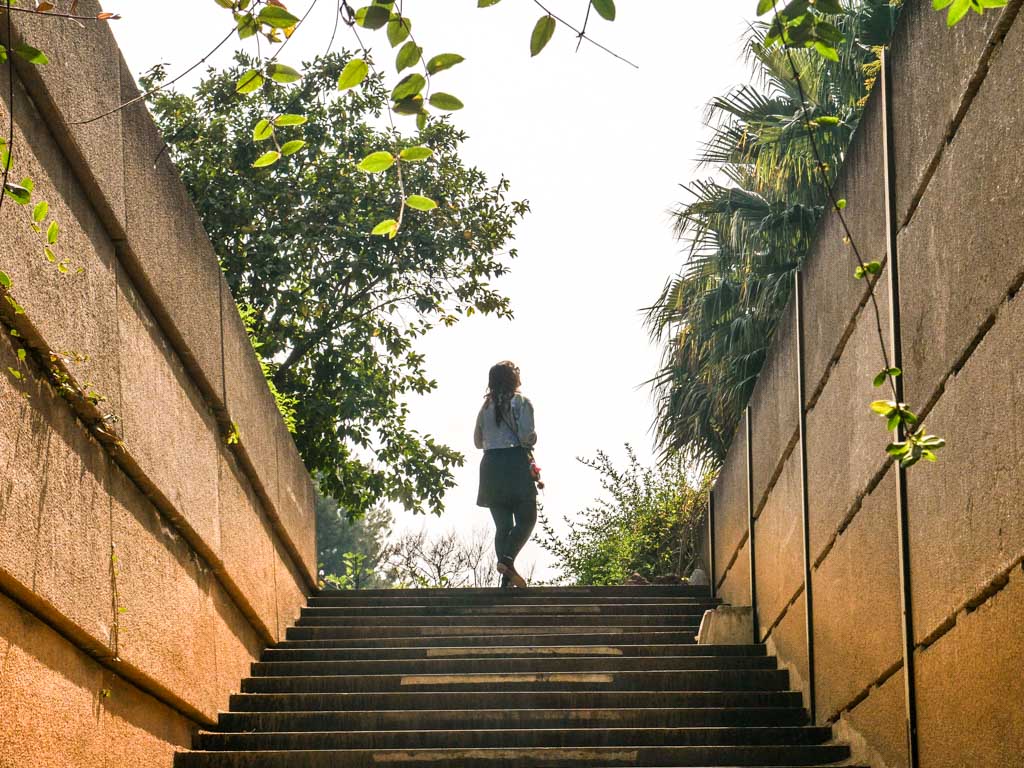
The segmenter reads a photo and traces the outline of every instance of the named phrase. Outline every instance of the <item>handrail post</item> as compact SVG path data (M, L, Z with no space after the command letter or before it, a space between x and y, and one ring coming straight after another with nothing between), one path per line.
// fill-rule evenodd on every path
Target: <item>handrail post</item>
M896 205L894 137L892 118L891 66L888 54L884 50L881 57L881 80L883 112L887 264L891 354L891 365L903 370L900 320L900 279L897 238L899 226ZM912 603L908 505L905 469L896 460L894 468L896 475L900 583L902 628L902 643L908 755L908 768L919 768L914 650L915 646ZM893 378L896 401L902 403L904 398L904 376L900 375ZM896 428L894 440L899 441L905 439L905 431L902 424Z
M808 674L808 708L811 724L816 723L815 667L813 612L813 593L809 528L808 470L807 461L806 424L806 394L804 338L803 283L802 273L799 269L794 272L794 303L797 355L797 391L799 423L799 451L801 486L801 499L805 611L805 621Z
M752 438L751 407L747 405L745 411L746 460L747 480L748 536L750 579L750 595L752 616L753 638L754 644L758 644L760 640L759 624L757 607L755 533L752 449Z
M710 592L711 600L715 599L716 593L715 554L715 520L714 497L713 488L709 489L707 512L707 523L708 561Z

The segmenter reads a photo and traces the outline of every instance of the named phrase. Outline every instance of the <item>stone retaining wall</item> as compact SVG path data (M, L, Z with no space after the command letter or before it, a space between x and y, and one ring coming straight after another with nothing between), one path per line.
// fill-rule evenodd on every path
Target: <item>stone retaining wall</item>
M43 257L41 237L30 228L28 210L6 201L0 216L0 268L13 279L10 294L25 310L19 315L3 300L0 363L0 767L121 765L170 767L173 749L187 745L194 727L212 722L263 646L281 638L315 583L316 555L312 484L270 395L207 236L142 101L86 124L139 94L108 27L14 13L14 42L26 41L48 53L50 64L36 67L14 58L14 179L29 175L62 229L56 252L71 263L65 275ZM52 351L61 354L69 378L105 399L97 403L58 393L50 368ZM8 124L9 66L0 67L0 123ZM81 13L98 13L98 2L83 0Z
M906 398L933 431L949 440L937 464L918 465L908 472L912 593L921 766L991 768L1017 764L1024 753L1024 570L1024 300L1019 292L1024 278L1024 78L1024 23L1017 0L1001 11L968 18L951 31L926 0L908 0L892 47L896 182ZM881 419L866 408L880 393L870 383L882 366L873 311L834 214L824 219L804 270L807 437L817 717L834 724L876 768L906 766L905 729L895 475L883 449L888 440ZM806 692L807 667L798 437L795 324L791 306L751 400L757 594L761 633ZM885 260L882 100L872 97L838 182L837 196L848 200L845 216L866 258ZM724 600L750 604L745 436L741 424L714 492L716 517L716 583ZM888 310L883 272L880 295L882 330L888 339Z

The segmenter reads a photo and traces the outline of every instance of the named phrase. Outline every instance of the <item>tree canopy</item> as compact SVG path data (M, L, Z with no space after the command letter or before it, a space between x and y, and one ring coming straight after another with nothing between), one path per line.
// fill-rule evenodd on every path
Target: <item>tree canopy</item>
M388 96L379 77L369 76L360 88L338 93L336 83L351 55L334 53L306 64L301 81L286 89L268 81L244 97L235 92L240 76L257 62L240 53L233 68L209 74L191 95L164 90L151 95L150 106L206 227L236 300L250 315L251 330L279 393L295 398L295 438L301 454L321 486L348 514L357 515L388 499L411 511L440 513L444 491L453 485L451 469L464 461L461 454L410 428L405 397L429 392L437 385L428 375L415 341L438 324L449 325L474 312L512 317L508 300L491 286L517 252L509 247L515 223L528 211L527 203L508 199L508 179L490 183L483 172L463 164L458 153L466 137L444 118L430 120L415 138L404 137L380 121ZM381 147L429 147L428 158L402 163L403 181L395 174L370 174L356 167L360 160ZM407 209L400 238L369 235L375 224L389 216L406 187L438 205ZM267 167L253 167L267 151L280 151L281 159ZM165 74L157 67L144 79L147 90L160 83Z

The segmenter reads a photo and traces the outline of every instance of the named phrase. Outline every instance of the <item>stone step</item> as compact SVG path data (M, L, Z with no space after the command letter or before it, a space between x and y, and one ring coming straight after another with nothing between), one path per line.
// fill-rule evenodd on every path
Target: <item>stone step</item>
M492 658L458 659L445 658L324 661L287 661L259 662L252 665L252 676L327 675L438 674L550 672L589 671L698 670L776 669L776 659L765 656L691 656L644 656L632 657L610 656L589 656L530 658Z
M615 596L588 594L562 595L539 595L533 590L505 590L498 594L491 593L483 595L465 594L457 597L419 596L417 590L396 591L396 595L371 597L363 596L359 593L353 593L349 596L312 596L307 603L312 607L382 607L404 605L443 605L447 606L557 604L601 605L631 605L664 604L697 605L712 607L722 604L720 600L704 597L657 595L643 597L633 596Z
M445 645L434 647L360 647L342 648L320 647L295 647L291 644L284 644L264 650L261 661L268 662L337 661L482 658L567 658L597 656L608 656L631 658L694 656L732 658L766 657L764 646L713 646L692 644L663 644L633 645L616 643L605 645L508 645L474 646ZM521 638L501 638L506 642Z
M827 727L799 726L783 727L716 727L662 728L658 727L583 729L556 728L532 729L443 730L279 732L246 733L200 731L194 743L195 749L237 751L266 750L430 749L455 748L460 749L562 747L660 746L793 745L821 744L831 739L831 729Z
M702 616L709 606L699 603L599 604L561 603L483 603L467 605L441 606L432 604L420 605L405 604L381 606L316 606L304 607L301 612L302 617L340 617L375 618L387 616L532 616L556 614L578 616L582 615L603 616L632 615L675 615Z
M622 614L604 616L591 614L487 614L483 615L472 613L465 615L440 613L432 615L395 615L375 614L361 617L326 615L301 615L296 622L296 627L322 626L357 627L392 627L397 626L420 627L434 627L468 625L482 627L510 627L521 631L522 627L554 625L578 627L599 626L620 626L699 627L702 614L676 615Z
M525 629L519 625L498 625L460 624L429 626L371 626L361 623L357 626L297 626L287 627L286 640L373 640L372 645L378 645L377 640L388 638L398 639L443 638L450 640L457 638L484 637L493 641L499 636L505 636L500 642L507 645L511 639L518 644L542 644L544 636L558 643L570 642L574 643L605 642L602 636L615 635L645 635L653 642L692 642L696 635L696 626L650 625L623 624L595 626L591 631L579 625L538 625ZM656 637L659 632L671 633L680 639ZM576 638L572 640L554 639L561 635Z
M315 598L365 598L404 599L409 596L437 598L443 600L456 600L464 598L503 597L507 599L528 599L534 597L581 597L588 596L609 598L614 597L679 597L710 598L710 589L706 586L674 585L649 585L645 586L579 587L530 587L525 589L475 588L434 588L399 590L391 589L343 590L325 589L320 591Z
M802 707L802 698L798 692L780 690L762 691L735 690L699 691L615 691L571 690L487 691L465 692L439 691L428 692L414 691L375 693L247 693L233 694L230 699L230 709L235 712L290 712L430 710L499 709L564 709L723 708L783 708Z
M259 751L205 752L199 751L176 753L175 768L360 768L372 766L400 765L404 768L437 768L442 765L475 768L482 766L500 766L504 768L579 768L583 766L602 766L609 768L620 766L804 766L833 763L849 758L849 748L839 745L795 745L791 746L691 746L459 749Z
M395 692L404 690L469 692L485 690L513 691L517 690L538 691L586 690L591 691L738 691L782 691L788 684L788 671L777 670L718 670L575 672L505 673L413 675L390 674L378 675L358 675L253 677L242 680L241 693L328 693L351 692Z
M549 627L536 628L525 634L481 630L458 633L404 634L400 632L385 636L372 634L350 636L335 628L301 628L289 627L286 640L274 646L278 648L337 648L370 646L382 648L423 647L489 647L513 644L539 646L546 645L623 643L628 644L694 644L696 633L692 628L683 630L640 628L634 631L627 628L593 628L588 632L575 627L556 632Z
M220 714L218 726L223 731L299 731L436 730L492 728L501 727L521 729L563 728L660 727L796 726L807 724L807 715L800 706L787 707L738 707L606 709L542 709L424 710L296 712L229 712Z

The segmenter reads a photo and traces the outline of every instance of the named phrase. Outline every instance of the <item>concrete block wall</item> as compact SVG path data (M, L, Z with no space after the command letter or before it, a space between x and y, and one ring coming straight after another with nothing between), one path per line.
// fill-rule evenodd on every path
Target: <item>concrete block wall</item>
M27 42L49 54L51 64L36 67L15 59L13 106L8 99L10 67L0 67L0 123L14 111L14 176L33 178L35 199L46 199L61 229L57 255L70 261L65 275L43 257L41 236L31 230L28 212L7 200L0 215L0 268L14 280L9 294L25 309L22 315L0 300L0 691L0 767L134 764L142 768L170 768L174 749L187 746L193 729L213 722L264 646L281 638L315 584L316 551L312 483L267 388L207 236L143 103L115 109L139 93L107 26L13 14L13 42L0 24L0 43ZM66 373L78 384L103 396L100 403L60 395L48 370L52 351L64 356ZM96 0L82 0L81 13L100 12Z
M1024 752L1024 694L1020 667L1024 630L1024 407L1024 249L1024 133L1020 129L1024 105L1024 25L1020 0L949 29L926 0L907 0L892 47L896 182L906 398L933 431L949 441L937 464L913 467L908 473L909 533L921 766L1002 766L1016 764ZM843 241L837 215L824 219L804 269L809 525L817 714L853 744L858 758L880 768L907 765L895 473L883 450L890 437L866 404L880 396L870 381L883 366L877 340L876 317L863 283L853 279L854 257ZM799 462L795 322L790 308L751 399L757 593L761 635L807 695L808 677ZM873 95L837 182L837 196L848 199L845 215L865 258L886 262L882 103ZM716 584L723 599L740 605L750 602L746 441L742 423L715 488ZM882 332L888 340L889 310L883 272L878 299Z

